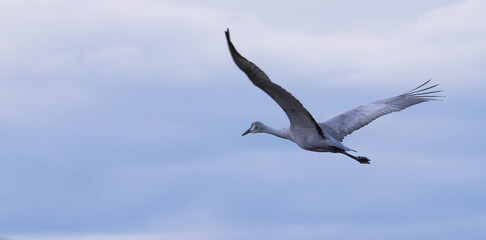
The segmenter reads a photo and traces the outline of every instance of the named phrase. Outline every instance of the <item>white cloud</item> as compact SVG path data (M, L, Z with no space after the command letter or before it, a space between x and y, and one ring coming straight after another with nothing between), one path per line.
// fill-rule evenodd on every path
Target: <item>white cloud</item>
M257 16L218 8L169 3L164 1L104 0L100 1L77 2L69 4L61 1L21 1L4 5L13 10L5 12L0 28L4 28L7 37L2 40L0 62L4 63L0 74L9 77L5 72L6 66L25 71L62 61L58 68L44 68L45 71L57 71L60 67L82 72L92 66L94 54L104 54L104 62L109 63L100 65L104 73L100 78L110 81L110 72L129 71L133 74L124 77L133 82L155 81L162 84L205 83L219 81L213 77L222 71L235 73L224 42L223 30L227 27L232 28L233 40L243 54L260 65L281 83L298 77L300 81L321 82L325 85L334 84L378 84L391 80L415 79L419 81L431 78L453 83L458 76L472 78L483 71L483 56L486 51L486 32L484 12L486 7L483 1L471 0L427 12L411 22L378 31L358 30L341 33L315 33L269 29Z
M293 32L274 32L262 33L265 47L259 49L268 49L266 61L284 61L284 66L292 68L286 71L295 77L302 73L313 76L320 74L324 80L323 84L332 84L337 80L346 79L343 84L357 83L362 84L379 83L395 79L399 80L408 79L426 79L430 77L453 84L458 82L458 77L475 79L477 74L484 74L483 57L486 51L486 25L482 24L486 19L485 15L486 5L483 1L465 1L465 2L438 9L424 14L413 22L401 26L395 29L384 29L380 32L352 32L340 34L328 34L312 35ZM342 73L336 78L324 77L333 72ZM240 34L238 38L242 43L246 38Z

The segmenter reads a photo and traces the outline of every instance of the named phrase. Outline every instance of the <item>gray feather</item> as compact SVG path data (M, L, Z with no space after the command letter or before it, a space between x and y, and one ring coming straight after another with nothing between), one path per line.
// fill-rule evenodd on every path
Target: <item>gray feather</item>
M329 133L335 140L342 141L344 137L365 126L377 118L390 113L402 110L413 105L433 100L440 100L437 98L443 96L434 96L429 94L441 92L440 90L425 92L438 86L438 84L431 86L426 86L430 81L429 79L427 82L412 90L403 94L393 97L376 101L371 103L360 105L343 113L337 115L319 124L323 130Z

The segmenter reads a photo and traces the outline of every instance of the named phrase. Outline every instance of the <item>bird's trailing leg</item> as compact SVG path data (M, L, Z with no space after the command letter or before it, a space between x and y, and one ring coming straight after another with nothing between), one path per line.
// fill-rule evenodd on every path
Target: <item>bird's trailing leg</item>
M344 154L347 156L352 158L362 164L370 164L370 159L366 158L368 157L360 156L354 156L344 151L340 152Z

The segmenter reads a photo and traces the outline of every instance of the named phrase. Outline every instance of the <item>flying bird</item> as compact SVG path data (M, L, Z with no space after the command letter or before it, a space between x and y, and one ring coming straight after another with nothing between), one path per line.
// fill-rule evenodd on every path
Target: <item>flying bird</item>
M229 28L225 32L229 49L232 57L236 65L247 75L251 82L270 96L284 111L290 122L290 126L280 129L275 129L257 121L252 123L250 128L241 136L243 136L249 133L265 133L293 141L295 143L303 149L318 152L322 152L341 153L357 161L362 164L369 164L371 160L363 156L355 156L347 153L354 150L349 148L342 143L344 137L368 124L377 118L390 113L402 110L416 104L433 100L438 100L438 96L432 95L442 91L434 89L439 85L428 85L430 80L411 90L400 95L357 106L333 117L324 122L318 123L313 117L295 97L283 88L271 81L267 75L256 65L239 54L230 39Z

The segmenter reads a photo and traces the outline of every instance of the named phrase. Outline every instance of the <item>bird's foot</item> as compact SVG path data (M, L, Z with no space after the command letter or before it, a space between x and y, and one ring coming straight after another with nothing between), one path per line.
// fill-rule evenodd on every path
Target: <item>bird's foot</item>
M359 163L364 164L370 164L370 159L366 158L368 157L360 156L358 156L354 159L357 160Z
M360 156L354 156L344 151L340 152L340 153L344 154L349 157L352 158L362 164L370 164L370 159L366 158L368 157Z

